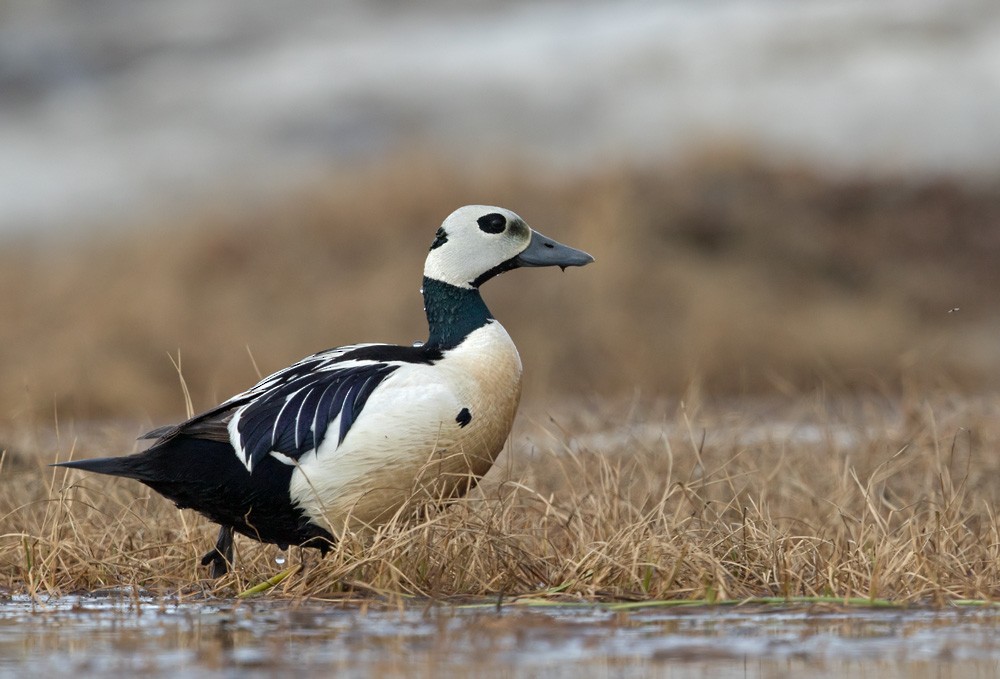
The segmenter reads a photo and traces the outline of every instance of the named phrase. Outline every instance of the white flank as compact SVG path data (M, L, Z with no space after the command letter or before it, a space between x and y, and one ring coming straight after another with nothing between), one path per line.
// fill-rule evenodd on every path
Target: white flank
M386 521L416 494L429 491L426 486L435 485L433 492L446 495L471 475L479 476L487 471L508 437L520 396L521 361L508 334L498 322L492 322L470 334L462 344L446 353L435 365L404 364L375 389L341 445L333 425L319 448L301 457L291 479L290 496L315 523L338 533L348 526L354 529ZM462 428L455 417L466 407L473 418ZM426 467L426 479L420 476Z

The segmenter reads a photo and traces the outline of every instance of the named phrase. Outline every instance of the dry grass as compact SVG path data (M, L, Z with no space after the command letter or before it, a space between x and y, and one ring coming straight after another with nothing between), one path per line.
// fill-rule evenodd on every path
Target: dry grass
M566 408L562 414L527 414L497 467L472 496L416 521L399 521L368 540L349 535L323 561L309 551L306 572L288 579L271 595L352 598L384 594L428 597L533 595L559 599L724 599L754 597L858 597L919 604L1000 597L1000 527L996 515L1000 461L991 442L1000 438L1000 400L939 398L897 404L880 397L829 400L818 394L771 403L754 400L699 405L696 397L686 405ZM230 595L279 571L277 548L238 538L238 571L219 582L199 581L205 572L195 561L214 542L214 527L192 513L178 511L140 485L42 467L43 459L7 458L0 474L0 591L57 594L109 586ZM57 446L61 458L126 437L125 433L111 429L81 435L64 432Z

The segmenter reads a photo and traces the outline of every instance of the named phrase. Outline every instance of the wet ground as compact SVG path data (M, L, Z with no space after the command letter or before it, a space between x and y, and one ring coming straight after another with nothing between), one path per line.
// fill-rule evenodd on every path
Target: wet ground
M412 605L390 610L320 602L256 601L182 601L119 595L108 596L80 596L36 601L20 597L0 602L0 674L7 676L102 676L119 675L262 676L279 672L301 675L371 676L436 676L713 677L829 676L833 677L987 677L1000 673L1000 609L893 610L821 608L702 607L616 611L593 605L565 607Z

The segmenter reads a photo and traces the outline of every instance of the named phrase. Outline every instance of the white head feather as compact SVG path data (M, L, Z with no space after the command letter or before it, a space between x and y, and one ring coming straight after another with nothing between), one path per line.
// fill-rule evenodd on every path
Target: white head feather
M531 240L532 230L518 215L509 210L493 206L471 205L458 208L444 220L438 232L438 237L429 253L425 263L424 276L462 288L471 288L479 277L515 257L527 248Z

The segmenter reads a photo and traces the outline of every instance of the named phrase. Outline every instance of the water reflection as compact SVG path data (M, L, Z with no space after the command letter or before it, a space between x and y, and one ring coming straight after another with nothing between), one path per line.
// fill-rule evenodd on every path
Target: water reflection
M431 605L385 610L311 602L179 602L171 599L78 596L38 603L16 598L0 604L0 674L174 674L179 670L204 677L239 672L241 676L287 671L310 673L336 671L343 675L434 676L534 674L581 677L632 676L692 677L701 675L751 677L809 673L827 676L934 677L993 676L1000 668L1000 647L996 640L1000 611L991 609L930 611L818 610L675 609L616 612L593 606L566 608L461 608Z

